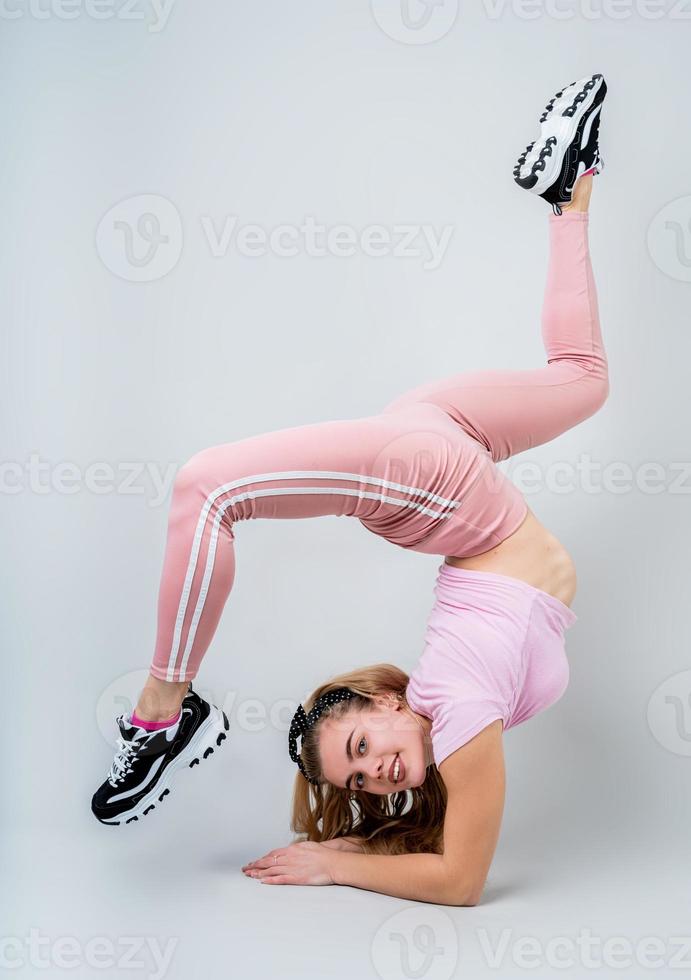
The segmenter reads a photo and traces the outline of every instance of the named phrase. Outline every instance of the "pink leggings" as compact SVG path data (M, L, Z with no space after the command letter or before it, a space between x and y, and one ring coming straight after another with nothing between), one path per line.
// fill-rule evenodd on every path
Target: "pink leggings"
M430 554L465 557L480 554L497 545L519 527L528 511L523 496L494 464L525 449L547 442L593 414L604 402L609 390L606 358L600 331L597 298L588 245L588 214L566 211L560 216L549 214L550 254L542 317L542 333L548 365L531 370L489 370L458 374L412 389L371 417L323 422L280 430L201 450L180 468L173 489L158 606L158 632L151 673L162 680L181 681L194 678L215 631L235 578L234 523L251 518L303 518L329 515L357 517L365 528L402 547Z

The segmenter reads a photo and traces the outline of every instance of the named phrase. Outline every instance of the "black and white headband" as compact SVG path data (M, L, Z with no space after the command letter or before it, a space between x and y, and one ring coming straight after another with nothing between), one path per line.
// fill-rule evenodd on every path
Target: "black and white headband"
M289 753L292 761L296 762L300 770L308 781L315 785L319 785L319 779L311 779L307 774L303 763L297 749L297 738L307 733L313 726L325 709L340 701L356 696L356 692L346 687L341 687L328 692L318 699L308 713L305 713L302 703L298 706L290 726L288 737Z

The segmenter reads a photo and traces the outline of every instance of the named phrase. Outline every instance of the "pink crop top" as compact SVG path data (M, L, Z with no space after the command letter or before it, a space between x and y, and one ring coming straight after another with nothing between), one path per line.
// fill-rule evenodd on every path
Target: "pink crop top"
M435 589L436 599L427 623L424 650L409 679L405 697L413 710L432 719L431 738L436 766L494 720L502 718L504 731L552 705L563 695L569 681L569 666L565 651L564 633L579 617L559 599L521 580L500 574L458 568L444 562L440 567Z

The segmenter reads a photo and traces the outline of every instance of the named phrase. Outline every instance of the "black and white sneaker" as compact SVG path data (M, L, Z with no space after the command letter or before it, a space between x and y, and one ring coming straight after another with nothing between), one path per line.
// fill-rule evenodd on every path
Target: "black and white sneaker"
M591 170L598 174L605 168L599 149L599 129L601 109L607 90L605 78L599 73L572 83L557 93L548 103L540 119L541 129L540 138L529 144L519 158L513 172L516 183L521 187L538 195L551 204L555 214L561 214L561 204L570 203L575 184L579 177Z
M154 809L170 791L173 776L180 769L197 765L203 759L207 759L226 738L229 727L228 719L223 711L199 697L190 687L181 705L181 717L175 725L151 733L131 724L128 714L116 718L121 734L117 741L118 749L107 778L92 797L92 811L100 822L115 825L134 822Z

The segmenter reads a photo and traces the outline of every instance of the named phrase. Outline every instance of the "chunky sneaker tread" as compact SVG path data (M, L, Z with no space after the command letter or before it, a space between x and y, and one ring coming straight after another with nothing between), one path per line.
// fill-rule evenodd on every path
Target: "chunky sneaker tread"
M92 811L100 822L110 825L129 824L148 814L169 794L175 773L181 769L199 764L200 758L208 758L227 736L229 720L223 711L200 697L190 688L182 703L180 720L175 725L152 732L133 726L127 714L117 717L120 734L116 755L107 777L92 798Z
M555 213L561 213L560 204L571 202L574 185L582 174L591 169L596 173L602 172L604 166L599 149L599 129L601 109L607 90L605 79L601 74L596 74L571 83L555 94L547 104L540 118L540 138L530 143L519 157L513 171L514 179L519 186L538 195L551 204Z

